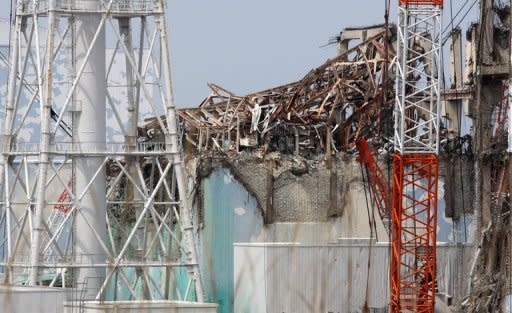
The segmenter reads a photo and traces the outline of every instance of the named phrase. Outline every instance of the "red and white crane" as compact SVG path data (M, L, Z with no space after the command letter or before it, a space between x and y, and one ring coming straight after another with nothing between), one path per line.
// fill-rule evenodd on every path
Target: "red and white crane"
M359 142L360 161L368 167L370 184L380 212L389 214L391 243L390 280L391 297L390 302L390 312L434 312L436 282L436 237L437 219L440 113L441 41L442 0L399 0L397 34L396 95L394 114L394 135L393 178L390 207L385 209L389 202L382 174L364 139Z
M390 275L391 289L390 312L434 312L435 298L437 206L438 194L438 164L440 121L440 102L441 52L442 0L399 0L398 14L397 49L395 120L392 202L391 219L391 262ZM416 42L423 42L420 49L416 46Z

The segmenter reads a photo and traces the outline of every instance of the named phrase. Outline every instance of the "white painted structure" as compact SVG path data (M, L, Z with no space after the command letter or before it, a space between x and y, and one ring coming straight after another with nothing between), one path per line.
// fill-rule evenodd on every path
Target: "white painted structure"
M398 10L399 21L397 29L396 96L394 113L395 119L394 126L395 130L394 139L394 151L402 154L413 153L427 153L438 154L439 150L440 117L441 109L441 87L440 83L442 46L441 42L442 18L442 7L437 5L417 5L399 5ZM406 114L413 111L418 117L412 118ZM413 84L410 80L412 75L417 76ZM416 47L420 46L421 50Z
M209 303L195 303L179 301L103 301L79 301L80 294L74 293L72 289L42 287L18 286L0 286L0 312L5 313L74 313L78 312L85 313L117 313L121 312L126 313L216 313L218 305Z
M72 140L74 145L78 146L81 151L87 151L91 146L100 151L106 148L106 94L107 88L105 82L102 78L106 77L106 33L101 14L76 14L75 19L76 35L74 39L73 62L79 65L84 65L83 71L76 82L76 89L73 98L75 105L73 114ZM83 154L76 158L75 165L75 176L76 192L86 191L81 200L81 214L75 217L75 227L77 235L75 241L76 256L83 259L84 255L88 256L86 263L102 263L106 261L107 256L96 236L106 238L106 174L104 169L97 173L98 169L102 167L103 157ZM87 286L94 294L87 296L91 299L100 288L105 276L105 271L102 267L79 272L78 281L85 281L88 276L96 277ZM98 1L84 2L85 9L92 11L96 10L98 6ZM91 232L89 228L94 228L98 233ZM77 262L84 261L77 258Z
M164 0L16 0L15 22L10 29L9 79L2 121L2 153L0 162L0 283L13 288L18 285L61 287L80 295L78 304L90 300L178 301L203 303L203 295L190 209L184 175L171 78L170 58ZM142 112L156 117L158 136L146 136L147 141L140 141L138 125L145 123ZM119 129L121 141L111 141L111 129ZM124 90L123 97L114 99L112 94ZM112 73L119 70L119 64L123 64L123 75Z

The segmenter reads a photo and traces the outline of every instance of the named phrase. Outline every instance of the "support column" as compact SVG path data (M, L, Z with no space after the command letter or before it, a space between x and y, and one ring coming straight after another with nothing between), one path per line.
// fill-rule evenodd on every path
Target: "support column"
M178 128L176 112L172 87L171 69L170 67L171 61L169 49L167 45L167 27L164 14L158 17L156 22L159 28L162 47L161 46L162 59L165 65L162 70L162 75L164 79L165 101L167 124L168 130L166 134L166 149L168 152L169 161L173 163L180 200L180 217L182 221L183 233L183 240L185 244L189 249L187 257L190 263L196 265L189 267L189 275L194 280L195 290L197 301L204 302L204 297L198 262L197 247L195 246L194 233L191 210L191 202L188 198L188 194L185 182L185 172L180 148L181 146L178 136ZM164 12L164 2L161 0L157 3Z
M52 65L54 45L55 17L56 0L50 0L48 4L49 9L48 22L48 29L46 43L46 53L44 63L45 76L44 87L42 80L43 76L41 72L44 68L40 68L37 74L41 76L38 81L40 90L39 94L41 103L41 121L39 173L36 192L37 198L35 209L32 213L33 214L32 231L32 238L30 250L30 268L28 280L28 285L34 285L38 284L39 276L39 271L41 255L40 246L43 233L43 212L46 207L46 186L49 163L51 161L50 150L51 135L50 130L50 117L53 100L52 96L53 86L53 69Z
M0 178L4 194L4 210L8 210L6 216L6 237L7 251L5 251L7 260L10 262L12 258L11 243L11 237L10 233L11 227L11 217L10 213L11 207L8 195L9 190L8 177L9 157L8 153L11 149L12 137L12 125L15 113L15 106L17 73L16 70L18 66L20 51L17 43L22 30L23 18L17 17L14 31L11 37L10 45L11 49L10 54L10 59L11 69L9 74L5 116L5 121L4 125L2 142L3 150L3 154L0 160ZM3 283L11 283L13 279L12 274L12 269L8 266ZM21 3L18 1L16 10L18 15L21 11Z

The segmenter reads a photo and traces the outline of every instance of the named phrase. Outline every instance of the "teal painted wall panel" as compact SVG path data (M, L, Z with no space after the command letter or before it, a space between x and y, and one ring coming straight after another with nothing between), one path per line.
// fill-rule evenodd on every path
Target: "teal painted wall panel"
M233 313L233 306L234 285L233 278L233 242L252 242L262 233L263 221L256 201L240 183L236 181L227 169L218 169L202 182L202 191L204 215L204 228L201 234L201 259L204 283L208 300L219 303L219 313Z

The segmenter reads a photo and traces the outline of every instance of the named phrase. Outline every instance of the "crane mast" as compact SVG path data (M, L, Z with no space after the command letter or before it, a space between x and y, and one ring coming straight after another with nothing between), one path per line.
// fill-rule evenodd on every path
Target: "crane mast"
M437 208L440 94L441 61L441 50L442 0L400 0L398 10L396 89L393 170L393 178L391 220L391 252L390 285L391 291L390 312L434 312L435 297Z

